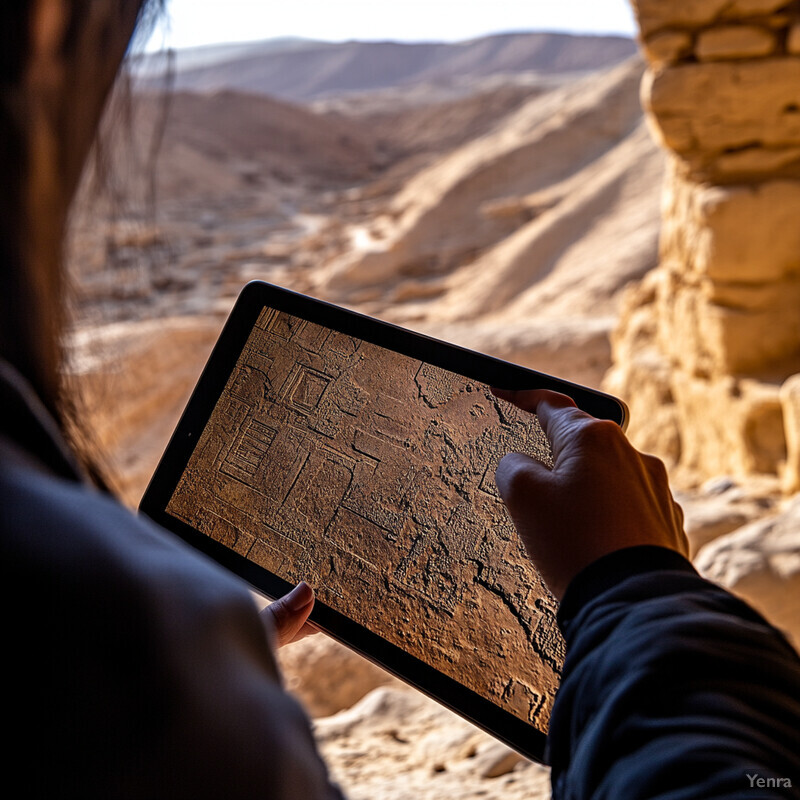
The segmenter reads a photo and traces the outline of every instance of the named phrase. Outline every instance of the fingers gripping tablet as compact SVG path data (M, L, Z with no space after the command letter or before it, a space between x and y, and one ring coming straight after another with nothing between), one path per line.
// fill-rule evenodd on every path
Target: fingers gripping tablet
M313 586L318 600L311 618L317 625L528 755L539 760L564 652L555 617L557 605L532 566L497 493L493 474L505 453L519 450L550 464L549 444L535 418L492 393L489 387L554 389L570 395L586 411L625 424L625 406L608 396L401 329L258 282L244 290L142 502L142 510L240 574L267 595L276 596L303 579Z

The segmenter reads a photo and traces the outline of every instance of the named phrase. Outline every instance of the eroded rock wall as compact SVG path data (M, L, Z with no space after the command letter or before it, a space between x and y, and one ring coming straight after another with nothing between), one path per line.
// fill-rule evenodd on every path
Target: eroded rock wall
M787 429L793 427L789 392L779 393L786 378L800 371L800 2L777 0L631 0L640 26L640 41L649 66L642 83L642 101L652 133L670 155L664 194L659 268L629 293L614 341L615 364L605 385L625 397L632 407L631 435L641 447L657 452L699 477L722 473L784 473L787 490L800 489L794 433L790 430L789 462L787 466Z

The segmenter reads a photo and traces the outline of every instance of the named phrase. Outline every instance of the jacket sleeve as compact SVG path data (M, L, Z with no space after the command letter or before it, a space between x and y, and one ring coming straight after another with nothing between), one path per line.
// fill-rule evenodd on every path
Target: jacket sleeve
M783 635L746 604L698 575L690 563L676 552L656 547L636 547L610 554L584 570L569 586L558 616L567 644L567 658L551 721L548 751L555 800L570 798L599 798L652 799L800 797L800 660Z

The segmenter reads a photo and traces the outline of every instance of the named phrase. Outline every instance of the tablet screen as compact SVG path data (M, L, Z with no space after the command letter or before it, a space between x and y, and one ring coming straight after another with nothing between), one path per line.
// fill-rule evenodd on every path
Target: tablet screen
M318 600L542 732L546 732L565 648L555 620L556 604L528 560L495 487L494 472L502 455L521 450L549 464L550 448L535 418L494 397L485 385L455 373L275 309L263 309L166 505L166 512L292 584L304 579L314 587Z

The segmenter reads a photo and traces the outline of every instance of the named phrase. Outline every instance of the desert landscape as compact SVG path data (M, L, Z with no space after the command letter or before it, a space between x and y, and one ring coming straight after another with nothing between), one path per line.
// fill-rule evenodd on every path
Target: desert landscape
M666 459L699 570L745 597L797 643L800 639L800 283L800 5L796 2L636 2L641 40L544 34L496 36L455 45L341 44L289 40L160 56L132 66L115 97L73 221L69 257L75 290L70 366L123 499L135 507L237 294L249 279L265 280L543 371L619 394L631 407L630 435L637 446ZM287 684L303 700L334 775L352 798L548 798L548 773L323 635L315 636L280 651Z

